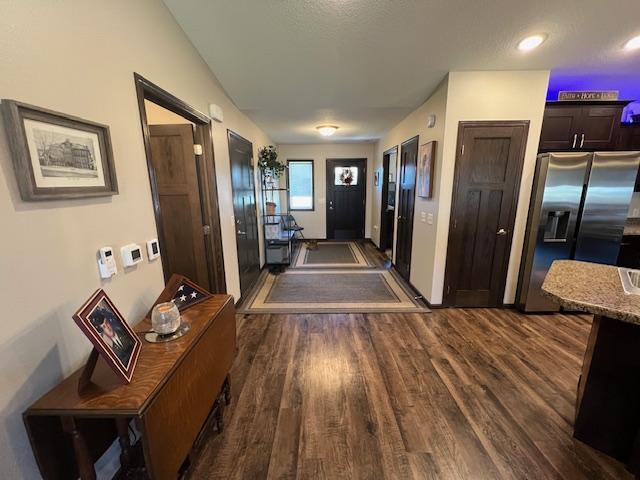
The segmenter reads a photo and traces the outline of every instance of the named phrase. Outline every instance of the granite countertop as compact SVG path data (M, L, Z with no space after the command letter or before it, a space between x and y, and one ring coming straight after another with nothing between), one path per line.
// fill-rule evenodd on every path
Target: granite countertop
M640 236L640 218L628 218L624 230L624 235L635 236Z
M546 295L561 305L570 309L584 311L640 325L640 295L630 295L625 293L619 276L618 267L570 260L557 260L552 263L541 289Z

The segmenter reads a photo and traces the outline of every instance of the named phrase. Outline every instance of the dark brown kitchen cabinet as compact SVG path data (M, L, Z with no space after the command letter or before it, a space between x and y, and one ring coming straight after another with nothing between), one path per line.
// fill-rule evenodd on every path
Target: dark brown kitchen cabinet
M620 130L618 144L616 149L622 151L640 151L640 123L627 123L621 125Z
M618 101L614 102L561 102L547 102L543 122L539 148L540 152L581 150L585 151L608 150L615 149L618 143L621 118L623 108L629 103L625 101Z

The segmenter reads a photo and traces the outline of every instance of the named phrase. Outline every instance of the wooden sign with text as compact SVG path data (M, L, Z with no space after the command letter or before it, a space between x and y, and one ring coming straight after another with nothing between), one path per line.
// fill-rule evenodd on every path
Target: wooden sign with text
M560 91L558 95L558 101L616 101L619 97L619 91Z

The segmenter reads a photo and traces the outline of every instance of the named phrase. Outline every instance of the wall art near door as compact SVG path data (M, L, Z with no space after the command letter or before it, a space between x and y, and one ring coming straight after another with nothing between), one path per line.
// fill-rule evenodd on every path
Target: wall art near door
M6 130L10 145L16 177L22 199L27 201L65 199L114 195L118 193L117 181L108 126L60 113L10 100L2 100L2 108Z
M127 383L131 381L140 351L142 342L128 324L107 295L102 289L98 289L73 316L74 320L106 362L114 371L120 377Z
M431 141L420 146L418 159L417 196L424 198L431 198L433 191L433 177L435 157L436 143L435 141Z

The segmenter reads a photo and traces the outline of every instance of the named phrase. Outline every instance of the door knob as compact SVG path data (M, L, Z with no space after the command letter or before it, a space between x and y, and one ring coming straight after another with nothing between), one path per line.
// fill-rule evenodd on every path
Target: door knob
M239 230L238 229L237 234L241 235L245 235L248 234L244 231Z
M500 228L497 232L497 235L503 236L507 234L507 232L504 228Z

